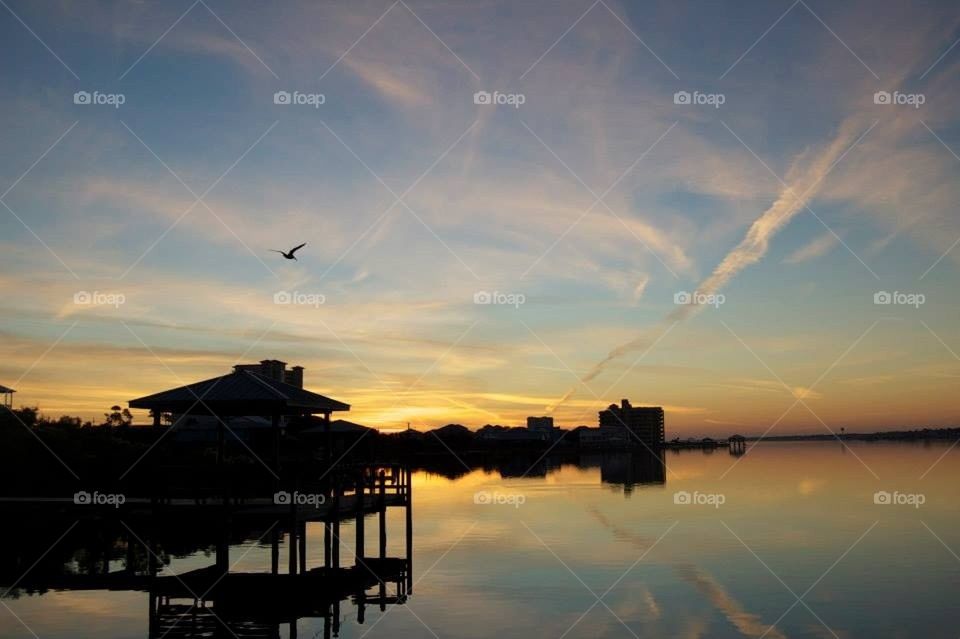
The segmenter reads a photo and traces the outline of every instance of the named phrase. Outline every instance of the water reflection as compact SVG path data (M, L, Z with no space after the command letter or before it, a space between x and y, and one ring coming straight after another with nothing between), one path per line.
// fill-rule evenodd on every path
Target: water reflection
M273 504L255 500L237 502L144 503L131 499L121 508L88 509L62 500L40 502L10 500L0 506L19 525L0 529L0 586L9 600L51 592L142 592L148 594L146 614L149 638L209 636L278 637L283 625L289 637L297 637L299 619L323 619L323 637L340 635L341 605L348 601L355 609L358 623L363 624L367 605L379 608L406 603L412 588L412 526L403 557L388 557L386 511L391 504L365 509L362 516L351 516L357 501L335 518L293 507L288 513ZM662 453L596 453L574 458L523 459L518 457L485 459L477 465L504 478L544 477L570 464L582 469L600 469L600 481L630 494L637 485L665 483L665 462ZM236 569L254 547L270 554L270 571ZM372 516L377 521L378 553L367 557L366 520ZM443 462L422 464L422 470L463 476ZM308 568L307 556L318 555L307 543L322 544L323 564ZM353 540L341 539L340 523L352 518ZM308 522L322 526L323 537L307 535ZM341 552L354 555L348 567L340 566ZM182 564L187 568L178 572L169 568ZM409 513L411 504L398 502Z
M297 522L278 516L253 516L238 505L228 516L214 508L178 517L156 517L130 510L92 515L6 508L8 526L0 529L0 592L13 587L2 602L44 639L82 635L106 637L263 636L417 637L422 636L508 637L557 636L575 637L658 636L745 638L885 637L908 636L946 637L960 613L953 594L960 585L960 565L946 548L959 548L955 487L960 475L960 456L945 447L852 444L848 451L833 444L769 443L738 457L692 450L656 455L595 453L580 457L509 459L486 458L422 462L414 467L413 552L406 554L406 510L387 508L385 544L380 545L380 512L343 517L337 530L320 520ZM923 508L877 505L872 496L879 489L925 493ZM722 507L674 501L677 492L724 492ZM476 489L526 496L526 502L481 505L473 499ZM13 616L0 608L0 636L32 636ZM794 598L813 585L804 600L816 616ZM884 478L877 483L867 466Z

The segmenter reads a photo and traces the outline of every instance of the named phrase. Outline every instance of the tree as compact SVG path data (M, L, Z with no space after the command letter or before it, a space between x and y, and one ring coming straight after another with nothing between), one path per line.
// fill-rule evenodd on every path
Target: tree
M133 417L129 410L125 408L121 409L120 405L115 405L110 408L111 413L104 413L105 417L104 426L113 427L123 427L130 426L133 420Z

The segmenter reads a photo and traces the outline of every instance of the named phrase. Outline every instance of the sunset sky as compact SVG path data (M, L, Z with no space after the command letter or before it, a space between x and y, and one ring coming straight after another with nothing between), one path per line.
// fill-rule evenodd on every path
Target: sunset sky
M509 424L552 411L559 425L596 424L596 411L622 397L667 409L667 436L820 432L958 424L960 215L960 19L952 3L769 1L556 2L550 11L525 2L377 2L268 4L217 0L106 3L3 0L0 5L0 384L17 388L16 403L95 419L114 403L228 372L234 363L276 358L306 367L305 386L353 405L349 419L380 427ZM305 242L296 263L271 252ZM694 290L717 305L676 304ZM476 92L497 92L504 104L476 104ZM277 91L319 104L275 104ZM496 291L499 304L476 304L476 294ZM879 292L898 293L891 304L875 304ZM276 304L281 291L307 303Z

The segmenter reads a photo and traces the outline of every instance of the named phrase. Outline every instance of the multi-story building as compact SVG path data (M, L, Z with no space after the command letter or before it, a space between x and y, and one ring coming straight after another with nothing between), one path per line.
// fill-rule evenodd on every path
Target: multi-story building
M664 412L662 407L632 407L628 399L623 399L620 406L612 404L605 410L599 412L599 422L600 432L607 438L613 440L623 440L626 444L645 445L652 447L660 446L665 441L664 420Z
M532 431L551 433L554 429L554 422L553 417L547 416L540 417L532 416L527 416L527 429Z

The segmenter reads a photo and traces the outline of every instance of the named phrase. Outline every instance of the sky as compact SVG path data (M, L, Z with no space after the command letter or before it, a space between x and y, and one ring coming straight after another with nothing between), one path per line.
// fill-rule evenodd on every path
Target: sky
M420 2L253 3L217 0L88 2L2 0L0 11L0 383L17 389L16 404L39 406L44 414L98 418L113 404L227 372L235 363L274 358L305 367L305 387L351 404L350 419L382 428L523 423L526 416L552 414L559 426L595 425L597 410L622 398L665 407L667 436L858 431L958 424L955 387L960 374L958 306L960 151L960 11L950 2L731 2ZM270 252L307 242L295 262Z

